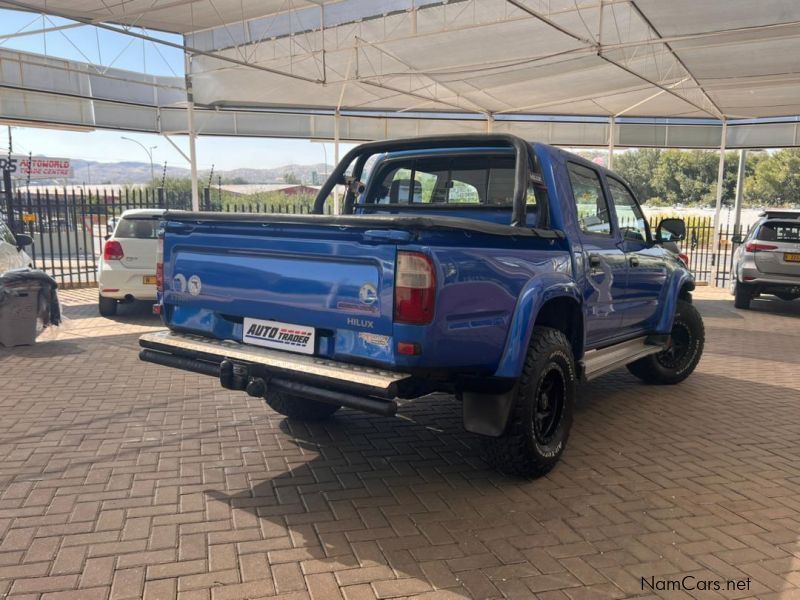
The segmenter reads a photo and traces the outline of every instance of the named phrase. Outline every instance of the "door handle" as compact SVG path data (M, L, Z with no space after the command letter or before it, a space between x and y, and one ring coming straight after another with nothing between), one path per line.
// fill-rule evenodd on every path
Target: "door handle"
M599 255L593 254L589 256L589 266L592 268L599 267L601 264L601 259Z
M631 257L629 261L630 266L633 267L638 267L640 263L639 264L639 259L636 257Z

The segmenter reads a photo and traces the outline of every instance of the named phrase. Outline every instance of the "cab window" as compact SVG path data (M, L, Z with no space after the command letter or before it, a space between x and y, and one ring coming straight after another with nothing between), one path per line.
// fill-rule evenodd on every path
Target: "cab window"
M575 202L579 226L584 233L611 235L611 221L607 203L599 175L596 170L574 163L569 162L567 166Z
M646 243L650 239L646 220L642 211L635 199L626 186L621 182L611 177L607 177L610 194L615 207L620 231L624 240Z
M405 204L409 205L430 204L446 206L481 206L510 207L513 202L515 165L513 156L431 156L390 161L377 176L379 182L365 201L369 204ZM530 193L528 204L536 204L536 196Z

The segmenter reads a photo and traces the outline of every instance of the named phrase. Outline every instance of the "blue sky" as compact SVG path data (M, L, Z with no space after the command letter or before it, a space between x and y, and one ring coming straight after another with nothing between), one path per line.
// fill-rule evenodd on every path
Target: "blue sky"
M0 9L0 47L36 53L158 75L183 76L183 56L180 50L89 26L79 27L6 39L1 36L21 32L32 31L74 23L68 20L15 11ZM134 143L120 139L122 135L136 139L146 146L158 146L153 152L154 161L162 166L165 161L174 166L189 166L162 136L102 131L87 133L31 128L13 127L12 132L14 152L103 161L148 161L145 151ZM197 144L199 168L206 169L214 165L216 170L227 170L239 167L254 168L270 168L292 163L307 164L323 162L325 155L323 144L302 140L294 140L200 137ZM147 30L149 35L180 43L180 36ZM7 152L7 132L3 126L0 130L0 152ZM173 139L189 154L186 137ZM333 144L327 144L328 164L333 163Z

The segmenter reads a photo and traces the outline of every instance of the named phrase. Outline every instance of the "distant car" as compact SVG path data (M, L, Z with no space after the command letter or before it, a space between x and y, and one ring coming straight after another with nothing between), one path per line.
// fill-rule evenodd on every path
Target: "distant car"
M15 235L0 216L0 273L19 268L32 267L32 262L31 258L23 249L29 246L34 242L28 234L19 234Z
M99 311L102 316L112 316L116 314L119 302L131 302L135 300L145 300L154 301L156 297L156 273L158 228L165 211L161 209L134 209L123 212L116 224L113 232L105 242L102 254L98 263Z
M731 278L731 291L734 296L734 303L737 308L748 309L752 300L762 294L770 294L788 302L800 298L800 211L783 210L765 211L753 226L734 254Z

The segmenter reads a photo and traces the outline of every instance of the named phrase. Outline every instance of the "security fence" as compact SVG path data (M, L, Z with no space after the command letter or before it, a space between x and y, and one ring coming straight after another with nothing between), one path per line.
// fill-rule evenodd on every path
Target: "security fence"
M3 215L14 232L30 234L35 243L28 250L34 266L52 275L62 287L88 287L96 285L97 260L104 243L123 211L138 208L189 209L190 198L167 190L157 189L91 193L76 191L31 192L20 190L0 200ZM725 224L719 235L719 251L714 253L713 223L711 217L689 217L685 219L687 226L687 238L681 244L681 251L688 259L689 266L699 281L718 286L727 285L732 264L732 257L737 245L733 229ZM307 203L293 202L291 196L282 203L270 203L241 200L223 202L212 198L212 192L207 189L202 192L201 208L211 211L265 213L307 213L310 207ZM653 232L662 216L656 216L649 221Z

